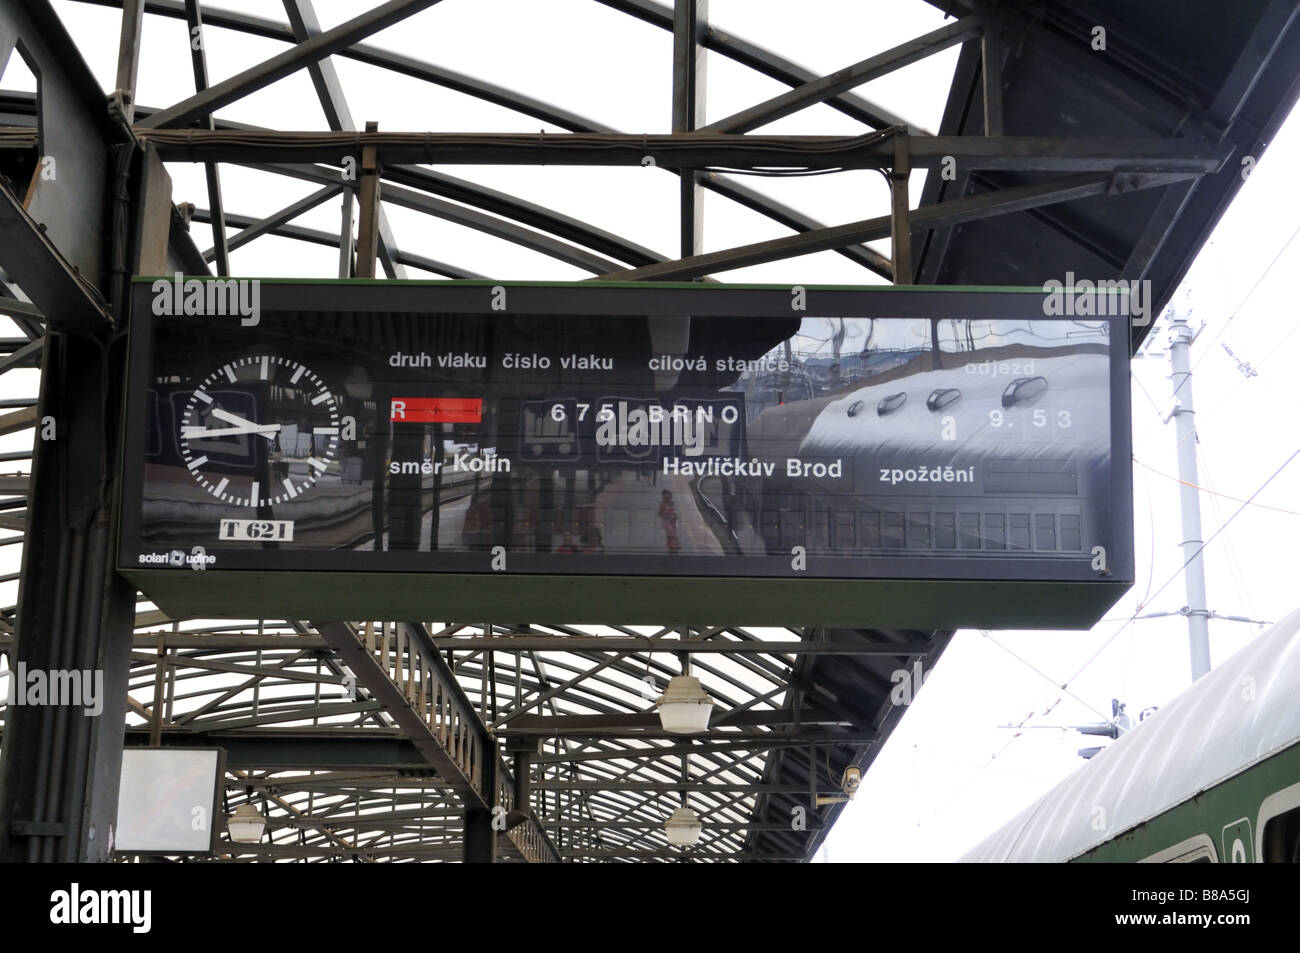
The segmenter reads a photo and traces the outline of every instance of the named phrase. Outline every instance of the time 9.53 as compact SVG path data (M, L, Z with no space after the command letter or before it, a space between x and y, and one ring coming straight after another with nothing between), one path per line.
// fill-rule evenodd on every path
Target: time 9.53
M1054 412L1041 408L1033 409L1028 416L1029 425L1036 428L1056 427L1062 429L1068 429L1073 425L1071 411L1063 409ZM1014 427L1015 421L1007 419L1006 411L999 409L989 410L989 425L994 428Z

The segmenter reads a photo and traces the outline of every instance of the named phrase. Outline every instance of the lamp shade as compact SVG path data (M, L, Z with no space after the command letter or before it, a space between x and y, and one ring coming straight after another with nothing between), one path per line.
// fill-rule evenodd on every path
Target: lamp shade
M252 804L246 802L238 807L228 818L227 826L231 841L238 843L258 843L266 826L266 819Z
M692 809L683 806L674 810L665 823L665 830L668 842L675 846L694 846L699 840L702 830L702 825L698 817Z
M663 729L668 732L678 734L702 733L708 729L713 700L703 689L699 679L691 676L680 675L672 678L663 694L657 700L657 707Z

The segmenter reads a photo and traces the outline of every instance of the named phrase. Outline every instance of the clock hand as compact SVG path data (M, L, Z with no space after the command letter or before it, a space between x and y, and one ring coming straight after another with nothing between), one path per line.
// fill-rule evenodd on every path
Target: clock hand
M211 412L213 416L228 423L238 426L249 427L257 427L260 426L246 419L226 411L220 408L214 407Z
M244 435L251 434L260 434L271 440L280 429L281 424L265 425L261 426L250 424L246 426L239 426L227 428L209 429L193 426L181 428L181 435L185 438Z

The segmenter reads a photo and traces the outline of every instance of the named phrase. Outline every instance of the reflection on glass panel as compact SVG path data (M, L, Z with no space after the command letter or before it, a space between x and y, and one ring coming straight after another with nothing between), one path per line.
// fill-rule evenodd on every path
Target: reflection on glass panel
M637 560L709 555L728 562L756 556L789 556L793 548L840 561L847 575L864 556L992 558L1014 553L1080 559L1110 526L1110 327L1105 321L805 317L790 318L412 314L342 314L264 312L256 344L227 324L159 321L147 396L139 425L146 430L141 544L158 550L199 539L211 551L474 553L503 547L513 553Z

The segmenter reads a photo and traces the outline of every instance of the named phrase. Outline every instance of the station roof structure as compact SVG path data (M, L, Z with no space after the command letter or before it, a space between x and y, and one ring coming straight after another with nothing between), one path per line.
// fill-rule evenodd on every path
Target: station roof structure
M862 283L1038 285L1068 276L1149 281L1157 315L1300 93L1300 5L1294 0L895 1L861 16L917 24L916 34L884 47L868 42L850 2L791 6L778 32L715 0L574 0L559 11L541 15L550 30L532 65L481 55L472 74L417 52L452 29L483 54L492 29L522 6L391 0L325 21L309 0L227 7L203 0L0 0L0 312L13 326L1 343L0 434L15 442L0 508L8 554L52 534L58 513L37 507L28 461L39 446L38 368L55 333L75 337L122 329L122 277L134 272L240 275L643 279L784 280L804 263ZM891 698L895 672L933 669L953 633L922 630L745 629L714 618L689 627L567 626L560 620L452 621L177 620L139 601L128 660L125 743L224 747L229 810L250 799L271 821L262 844L222 846L225 860L462 860L466 810L490 810L509 787L515 812L497 848L500 860L798 862L812 858L839 816L845 768L868 769L906 709ZM652 702L685 657L717 704L709 734L686 740L661 731ZM24 618L17 592L54 594L55 574L29 551L23 567L0 578L0 649L21 656ZM867 43L850 63L801 65L790 51L746 36L802 36L805 50L850 28ZM0 816L33 857L78 856L53 801L24 831ZM689 850L669 847L662 825L683 792L704 822L703 838ZM405 682L416 659L446 700L439 721L415 715ZM829 222L799 207L799 176L833 171L817 183L842 221ZM584 93L552 100L541 72L563 59ZM711 216L768 237L706 246ZM340 176L347 156L378 169L377 195ZM40 746L6 751L5 779L38 765ZM620 198L644 191L657 203L658 232ZM875 81L914 76L913 92L874 97ZM456 103L455 126L423 103ZM620 93L601 100L587 90L609 80ZM611 79L610 48L630 65ZM67 756L92 758L92 738ZM600 208L601 225L575 210ZM364 124L382 106L382 129Z

